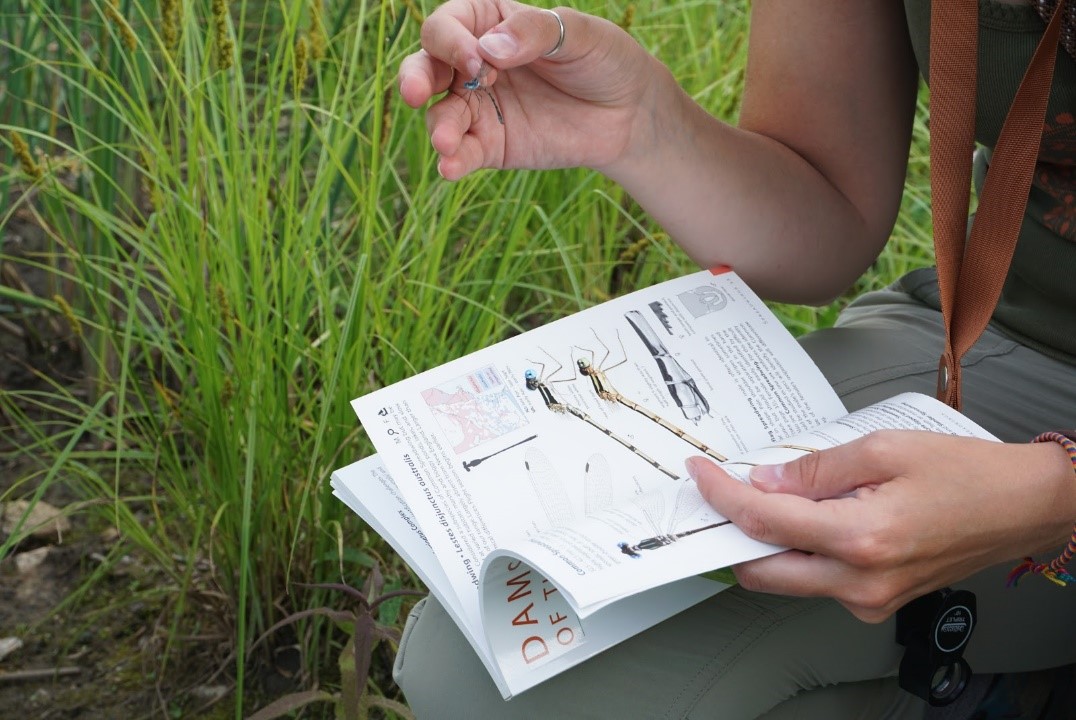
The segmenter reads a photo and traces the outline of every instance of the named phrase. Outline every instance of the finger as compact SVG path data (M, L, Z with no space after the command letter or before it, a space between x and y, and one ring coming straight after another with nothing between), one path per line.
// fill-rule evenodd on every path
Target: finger
M813 453L807 453L790 462L778 465L760 465L751 469L750 480L756 488L769 492L789 493L812 499L820 499L838 497L861 487L885 482L901 474L906 462L899 446L905 439L902 433L873 433L848 443Z
M845 580L845 574L832 559L825 556L794 550L790 550L748 562L736 564L732 568L739 584L746 590L800 597L814 597L833 596Z
M453 69L445 63L436 60L424 50L419 51L405 58L401 64L398 76L400 95L409 106L417 108L426 103L433 96L444 92L450 87L454 74Z
M851 545L864 519L853 517L857 508L848 504L858 502L852 498L818 502L795 495L782 493L765 493L732 477L711 461L700 456L688 460L688 472L695 481L701 494L716 511L730 520L747 536L766 543L839 557Z
M429 55L470 78L479 75L482 59L479 54L477 36L483 33L499 19L494 17L480 17L470 3L448 2L438 7L423 23L421 29L421 46Z
M452 93L430 107L426 114L427 130L434 148L439 154L451 156L458 152L463 137L472 124L472 114L469 106L464 98Z
M447 180L457 180L469 174L486 166L486 152L480 141L474 135L468 134L463 136L456 154L442 156L438 163L438 172Z
M733 566L733 570L739 584L746 590L799 597L833 597L860 620L871 623L882 622L914 596L915 592L900 592L879 578L871 578L854 572L849 566L826 556L790 550L785 552Z
M502 69L519 66L540 60L556 63L570 62L583 56L591 49L603 30L597 26L609 22L562 6L551 11L521 5L518 10L480 36L478 43L482 55L497 67ZM563 22L563 41L561 36Z

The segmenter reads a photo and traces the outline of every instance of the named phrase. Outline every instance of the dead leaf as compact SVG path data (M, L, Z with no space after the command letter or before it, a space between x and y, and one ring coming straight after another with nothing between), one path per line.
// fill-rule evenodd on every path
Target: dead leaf
M41 540L50 540L54 537L62 543L62 534L70 530L70 522L60 509L42 501L32 504L25 500L16 500L0 504L0 531L5 535L11 535L17 531L24 535L28 535Z
M3 661L6 657L20 649L23 645L23 641L16 637L6 637L4 638L0 638L0 661Z

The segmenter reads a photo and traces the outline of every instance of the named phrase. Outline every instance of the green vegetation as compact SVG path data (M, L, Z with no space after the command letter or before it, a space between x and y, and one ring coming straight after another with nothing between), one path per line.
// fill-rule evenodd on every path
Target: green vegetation
M59 327L78 344L84 380L44 376L0 394L1 450L27 472L0 485L0 499L37 496L61 482L123 537L108 560L136 551L162 578L137 596L159 605L165 634L154 672L162 677L181 664L192 635L221 631L232 654L218 657L234 687L236 717L256 709L249 670L273 640L254 645L261 634L291 613L351 602L325 582L364 586L380 565L386 592L416 584L408 572L327 490L330 470L370 452L347 400L542 322L691 268L690 262L618 187L586 171L484 173L452 185L438 178L422 115L395 98L395 68L416 46L421 18L436 5L430 0L6 0L0 10L0 223L0 238L17 226L35 228L43 243L29 251L0 248L4 277L44 277L34 285L0 280L0 319L25 328ZM736 118L746 49L747 0L622 3L588 0L577 7L617 20L674 69L690 93L721 118ZM908 192L893 244L860 289L875 288L930 259L925 130L918 126ZM339 684L338 655L355 628L340 616L304 615L292 628L289 642L299 644L306 686ZM778 308L795 333L832 322L840 304L820 309ZM399 625L399 600L379 605L379 622ZM371 694L389 691L383 668L367 680ZM13 551L17 534L0 546L0 559Z

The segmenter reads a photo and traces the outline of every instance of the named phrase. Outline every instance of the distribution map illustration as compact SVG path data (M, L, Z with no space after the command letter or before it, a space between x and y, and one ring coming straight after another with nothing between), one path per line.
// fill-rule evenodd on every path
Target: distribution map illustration
M503 436L526 426L526 418L523 411L495 368L491 366L482 368L436 387L424 390L421 394L427 406L457 454L464 453L486 442Z

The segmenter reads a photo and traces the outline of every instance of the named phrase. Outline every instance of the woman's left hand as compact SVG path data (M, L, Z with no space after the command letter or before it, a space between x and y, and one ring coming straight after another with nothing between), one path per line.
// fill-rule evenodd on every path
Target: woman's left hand
M691 458L687 466L706 500L751 538L795 549L735 566L736 577L746 589L791 595L834 597L862 621L881 622L913 598L963 579L993 564L1056 548L1066 541L1076 519L1076 479L1066 453L1057 443L1010 444L918 431L879 431L845 445L806 455L784 465L753 467L750 485L744 484L704 458Z

